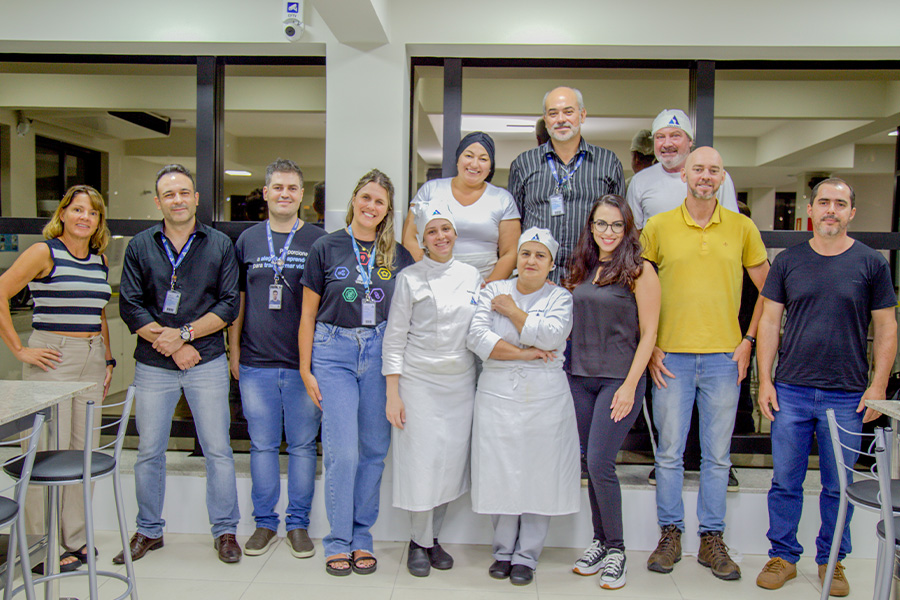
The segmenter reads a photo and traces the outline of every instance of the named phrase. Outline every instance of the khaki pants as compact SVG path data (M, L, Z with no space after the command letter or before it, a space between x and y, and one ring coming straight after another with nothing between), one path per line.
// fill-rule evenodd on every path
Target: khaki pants
M97 386L58 405L58 419L57 426L60 450L83 450L85 438L86 403L91 400L95 402L94 427L100 426L102 413L103 387L106 372L105 357L105 347L101 334L88 338L71 337L35 330L29 338L28 346L50 348L60 351L62 357L56 368L45 372L41 368L28 364L23 364L23 381L94 382ZM70 551L79 550L85 543L83 488L77 484L62 487L60 513L61 546ZM41 486L31 486L28 492L28 501L25 512L26 532L30 534L44 534L46 529L45 512L45 499L47 487ZM38 450L47 450L50 446L49 434L45 431L41 438ZM99 446L99 432L95 430L93 434L93 448Z

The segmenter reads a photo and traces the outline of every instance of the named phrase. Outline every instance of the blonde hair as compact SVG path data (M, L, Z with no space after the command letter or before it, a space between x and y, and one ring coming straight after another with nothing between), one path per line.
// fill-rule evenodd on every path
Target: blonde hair
M386 191L388 196L388 206L386 214L376 229L376 239L375 252L377 257L376 266L393 269L396 256L396 244L393 220L393 207L394 187L389 177L378 169L372 169L359 180L351 196L345 223L351 225L354 214L353 200L361 189L369 183L376 183Z
M98 191L91 186L83 185L77 185L70 188L63 197L50 220L44 228L42 232L45 239L52 239L60 237L64 230L64 224L61 218L61 214L72 202L78 194L88 195L93 209L99 212L99 220L97 228L91 238L89 244L92 251L97 254L102 254L108 246L110 235L106 220L106 208L102 197Z

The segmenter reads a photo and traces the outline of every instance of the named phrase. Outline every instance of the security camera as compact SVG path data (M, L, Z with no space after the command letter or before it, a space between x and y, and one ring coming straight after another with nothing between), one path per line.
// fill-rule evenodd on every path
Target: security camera
M295 18L288 18L283 21L284 27L284 32L285 36L289 41L294 42L299 41L305 31L304 25L301 21Z

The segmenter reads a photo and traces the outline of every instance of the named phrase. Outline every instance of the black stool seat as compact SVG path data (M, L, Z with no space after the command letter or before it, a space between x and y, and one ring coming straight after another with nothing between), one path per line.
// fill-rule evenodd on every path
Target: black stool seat
M31 484L49 483L70 481L78 484L83 478L84 454L83 450L59 450L55 451L36 452L31 477ZM101 452L92 452L91 477L96 477L112 472L115 467L115 462L113 457ZM4 471L10 476L19 479L22 472L23 460L16 460L4 467Z
M18 504L14 501L8 498L0 496L0 527L4 527L15 518L18 510Z
M895 545L900 543L900 517L894 517ZM884 539L885 535L884 526L884 520L878 522L877 527L876 527L879 538Z
M877 481L871 480L864 480L848 485L846 492L849 498L852 501L874 509L880 509L881 504L878 499L879 491L879 485ZM900 480L891 480L891 490L893 509L894 512L900 512Z

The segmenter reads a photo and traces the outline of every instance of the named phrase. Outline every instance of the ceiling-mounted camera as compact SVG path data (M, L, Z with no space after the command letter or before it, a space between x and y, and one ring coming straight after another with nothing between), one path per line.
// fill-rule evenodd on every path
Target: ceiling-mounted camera
M285 36L289 41L294 42L299 41L305 30L305 26L303 20L303 12L304 4L303 0L293 0L285 2L285 10L283 23Z

